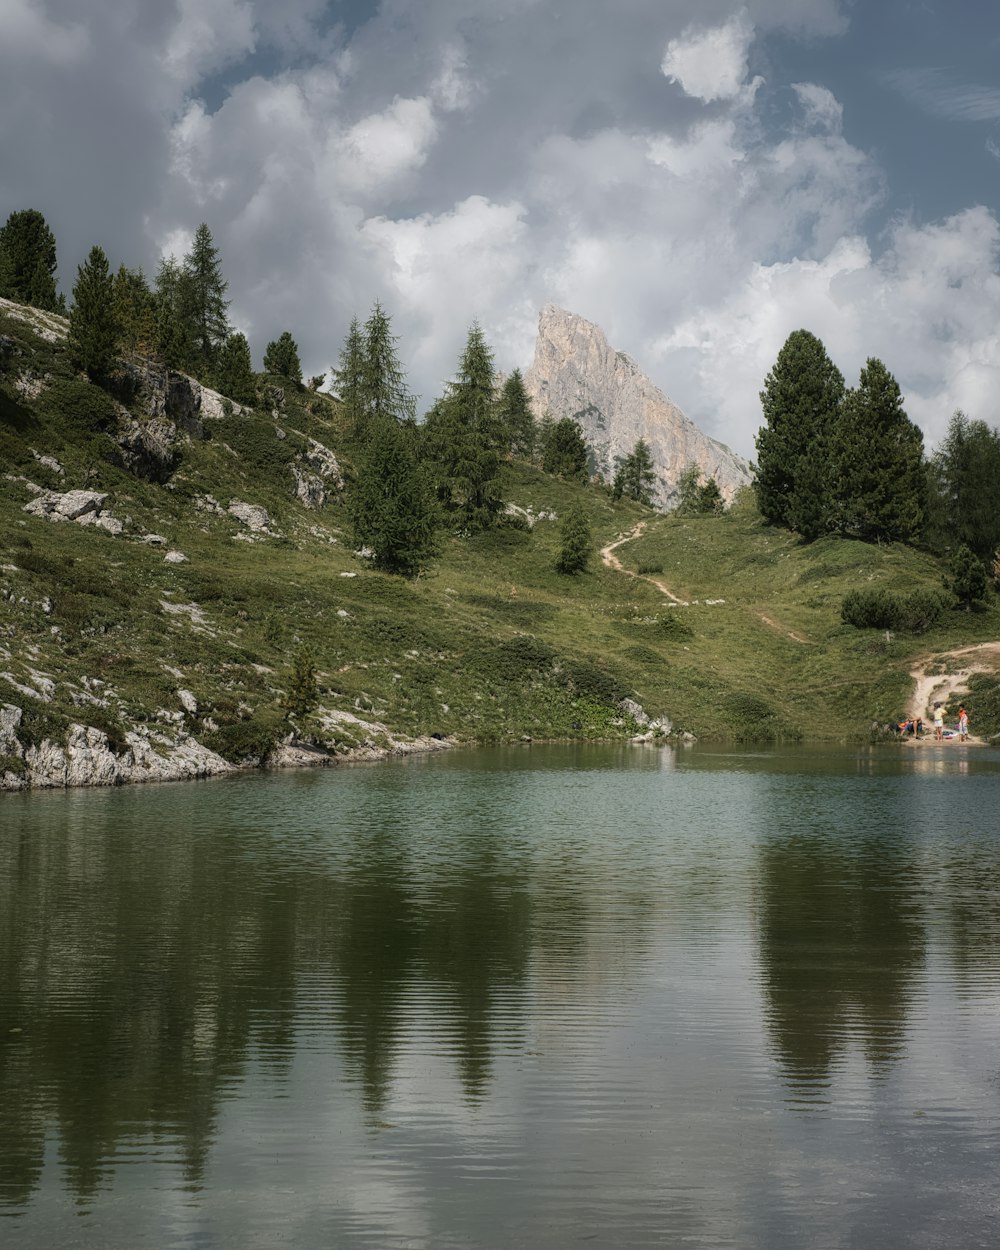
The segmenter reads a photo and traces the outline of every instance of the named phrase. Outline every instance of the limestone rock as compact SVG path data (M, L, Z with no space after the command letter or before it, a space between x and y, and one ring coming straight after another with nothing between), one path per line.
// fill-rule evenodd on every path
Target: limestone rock
M714 477L726 501L751 480L749 464L724 445L704 434L676 405L651 382L628 356L613 349L598 326L551 304L542 309L533 363L524 378L537 415L548 411L557 419L568 417L579 421L586 441L593 451L597 469L608 481L613 477L616 458L629 455L640 438L649 446L657 478L656 503L666 509L676 503L679 477L690 461L698 463L706 477Z
M344 483L336 457L332 451L317 440L310 438L304 457L306 462L323 480L339 489L343 488Z
M269 533L270 518L266 510L261 506L248 503L234 499L229 503L228 512L253 532Z
M81 490L75 490L63 493L45 490L24 506L23 511L54 520L77 520L91 513L98 513L107 497L106 493Z
M169 550L164 557L164 562L175 564L188 562L188 557L183 553L178 550Z
M290 464L290 469L295 481L295 494L304 507L311 509L321 509L327 501L327 495L323 480L317 475L294 464Z
M176 424L162 416L152 416L145 420L130 419L116 435L116 441L122 450L125 463L130 472L147 480L159 483L166 482L176 467L178 457Z

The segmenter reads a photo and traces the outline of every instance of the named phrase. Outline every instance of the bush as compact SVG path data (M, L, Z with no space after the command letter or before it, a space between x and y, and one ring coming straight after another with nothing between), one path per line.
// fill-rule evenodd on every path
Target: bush
M42 395L41 405L47 413L69 427L96 433L102 433L114 428L117 422L118 408L113 398L98 386L81 380L60 378L54 381Z
M944 611L945 601L939 592L927 589L919 589L907 595L879 588L867 590L855 590L848 592L842 603L841 616L842 621L857 628L876 628L916 634L923 633L935 624Z
M639 576L643 576L659 574L663 573L663 563L658 561L657 562L639 563L637 570Z
M723 712L736 740L742 742L798 741L802 733L787 726L769 704L758 696L745 693L734 693L723 700Z
M203 745L223 757L228 763L260 765L276 743L280 735L280 727L253 719L221 727L202 737Z

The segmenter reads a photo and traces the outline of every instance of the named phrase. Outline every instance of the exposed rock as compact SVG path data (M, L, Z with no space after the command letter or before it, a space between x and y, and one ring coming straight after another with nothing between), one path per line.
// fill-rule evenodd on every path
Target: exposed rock
M304 457L309 466L326 482L342 489L344 484L337 460L333 452L315 439L310 438Z
M22 510L33 515L43 516L53 520L76 520L90 513L98 513L107 497L106 493L81 490L75 490L63 493L44 491L26 505Z
M30 326L37 335L47 342L54 343L65 339L68 332L68 319L58 314L45 311L4 298L0 298L0 308L16 319Z
M198 704L195 695L190 691L186 689L179 689L177 692L178 698L185 712L191 715L196 715L198 710Z
M183 553L178 550L169 550L164 557L164 562L175 564L188 562L188 557Z
M3 704L0 708L0 755L14 756L18 758L23 758L23 751L17 736L17 732L23 715L21 707L10 704Z
M525 375L525 384L538 415L548 411L557 419L568 417L580 422L585 440L593 451L596 469L609 481L614 473L616 458L629 455L640 438L649 446L657 478L656 497L658 505L666 508L675 503L680 475L690 462L698 463L705 477L714 477L727 502L750 478L750 465L724 445L701 432L680 409L651 382L628 356L611 348L599 327L550 303L541 312L533 363Z
M317 475L307 470L301 469L297 464L290 464L290 468L295 481L296 496L305 508L318 509L323 507L327 500L327 495L323 480Z
M234 499L229 503L228 512L253 532L269 533L270 519L266 510L261 506L248 503Z
M75 724L70 726L65 746L45 739L40 745L29 747L23 756L26 769L26 782L33 787L104 786L133 782L176 780L207 776L232 771L234 766L184 733L174 737L146 730L126 733L128 748L120 755L111 750L106 735L100 730Z
M176 467L179 455L176 445L177 439L177 425L163 416L152 416L146 420L129 420L116 434L116 441L121 449L126 466L135 475L154 482L163 483L170 477Z
M41 454L32 447L31 453L35 460L44 467L49 469L60 476L64 476L64 469L60 463L53 457Z
M225 515L225 510L218 501L212 495L196 496L193 501L194 507L200 511L208 512L219 515Z

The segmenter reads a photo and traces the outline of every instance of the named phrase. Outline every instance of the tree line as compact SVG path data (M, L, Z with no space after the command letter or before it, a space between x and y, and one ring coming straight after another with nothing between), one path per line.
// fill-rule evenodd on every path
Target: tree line
M955 412L944 440L932 456L925 455L922 432L906 415L898 382L879 359L868 358L855 387L849 388L819 338L803 328L790 334L767 376L760 396L765 421L756 438L758 457L754 486L759 510L766 521L798 532L808 543L826 535L845 535L872 542L899 542L916 545L952 559L955 569L968 569L970 556L981 565L993 564L1000 544L1000 434L986 423Z

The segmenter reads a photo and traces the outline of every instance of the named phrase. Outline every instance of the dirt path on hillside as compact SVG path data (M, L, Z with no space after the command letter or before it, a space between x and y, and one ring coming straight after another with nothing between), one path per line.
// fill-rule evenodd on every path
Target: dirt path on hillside
M664 582L655 577L637 573L624 567L614 551L624 544L641 536L648 524L644 521L639 521L629 532L612 543L601 549L601 559L606 566L627 576L650 583L674 604L678 606L691 606L691 601L682 599ZM796 632L787 628L761 612L754 612L754 615L770 629L783 635L800 644L813 645L811 640ZM703 601L709 606L722 606L726 601L722 599Z
M969 675L980 672L1000 675L1000 641L990 641L944 653L937 653L924 656L915 661L911 671L915 686L910 710L920 716L926 724L933 720L933 703L947 703L953 694L967 692ZM944 666L951 667L951 661L960 665L952 672L944 673L929 671ZM969 740L980 741L973 734Z

